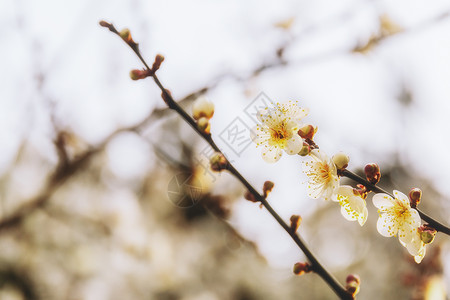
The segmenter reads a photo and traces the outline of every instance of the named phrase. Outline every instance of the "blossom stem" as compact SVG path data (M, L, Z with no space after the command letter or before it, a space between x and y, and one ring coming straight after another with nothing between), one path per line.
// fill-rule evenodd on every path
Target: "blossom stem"
M328 272L322 264L318 260L300 236L300 235L293 231L276 212L267 201L264 196L259 193L242 175L229 161L227 170L237 178L248 190L252 194L256 200L260 202L275 219L292 238L297 245L303 252L310 262L313 270L326 282L340 299L349 300L354 298L337 280L332 274ZM215 151L223 154L213 140L210 134L208 134L199 130L195 121L182 107L178 105L169 92L164 87L158 78L156 74L152 73L153 80L161 90L163 99L169 107L177 112L200 136L204 138ZM138 44L133 44L127 43L132 49L144 65L147 71L152 71L140 53L138 48ZM119 34L112 24L109 24L108 28L114 33L118 35Z
M371 190L377 193L383 193L388 195L394 199L395 198L392 194L381 188L371 183L365 179L354 173L346 169L339 171L339 175L344 176L353 180L365 186ZM417 208L416 208L421 218L425 221L432 227L437 230L445 234L450 235L450 228L447 226L429 216Z

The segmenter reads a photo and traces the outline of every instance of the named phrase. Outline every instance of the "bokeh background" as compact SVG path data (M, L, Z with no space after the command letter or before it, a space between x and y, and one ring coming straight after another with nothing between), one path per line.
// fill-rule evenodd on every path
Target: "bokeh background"
M241 173L257 188L270 179L276 185L268 200L286 221L294 213L303 217L300 233L327 268L343 283L347 274L356 273L363 278L359 299L447 299L450 286L450 238L439 233L420 266L416 264L395 238L384 238L376 232L377 212L368 197L369 218L364 228L341 217L337 203L308 199L300 164L302 157L284 155L277 164L266 164L249 140L248 131L255 123L249 110L268 99L274 101L297 100L310 111L306 121L319 127L315 140L329 156L341 150L351 156L350 169L359 173L367 162L378 162L382 172L381 187L407 192L417 186L425 192L421 210L450 225L450 166L449 143L450 119L450 1L377 1L373 0L267 1L150 0L110 1L1 0L0 5L0 214L0 299L165 299L333 299L337 298L318 276L310 273L299 277L292 274L292 264L306 259L268 212L243 198L244 188L228 174L210 173L207 164L210 148L173 112L167 110L153 81L130 81L129 70L142 67L135 55L121 40L97 24L102 18L113 23L119 30L128 27L150 64L157 52L166 56L158 77L189 113L193 100L202 95L215 103L216 109L212 122L212 136Z

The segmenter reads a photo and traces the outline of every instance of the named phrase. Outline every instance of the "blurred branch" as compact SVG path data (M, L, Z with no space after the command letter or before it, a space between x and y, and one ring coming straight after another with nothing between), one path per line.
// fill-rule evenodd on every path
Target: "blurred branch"
M58 134L55 143L59 159L57 164L53 172L49 177L41 193L33 198L28 200L13 212L0 219L0 232L4 230L18 225L30 214L36 210L45 206L55 191L75 174L87 166L93 157L104 150L105 146L115 137L120 133L130 131L138 132L149 123L152 118L152 113L144 119L133 126L118 129L105 138L101 143L79 155L71 161L68 158L65 149L65 145L61 138L62 134L60 131Z
M286 224L283 220L275 211L267 201L265 197L258 192L240 173L228 160L226 169L238 179L248 190L253 196L256 201L261 203L290 236L297 245L303 252L311 263L312 268L333 290L341 299L354 299L353 295L348 292L321 264L300 236ZM223 154L213 140L211 134L199 129L195 120L183 110L179 104L172 98L170 91L165 88L155 74L164 58L158 54L151 69L140 53L138 44L131 38L130 32L126 29L120 32L111 24L105 21L100 21L100 25L107 28L112 32L121 37L134 52L141 61L145 67L146 75L139 79L147 77L151 77L162 92L161 96L170 109L174 110L218 153Z

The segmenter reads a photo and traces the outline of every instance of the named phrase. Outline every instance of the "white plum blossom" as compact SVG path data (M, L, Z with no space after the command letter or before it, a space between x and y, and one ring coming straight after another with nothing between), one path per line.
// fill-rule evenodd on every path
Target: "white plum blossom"
M420 238L420 235L418 229L421 224L421 219L419 213L410 206L410 202L407 196L399 191L394 190L394 199L389 195L381 193L373 196L373 204L378 208L379 216L377 223L377 229L380 234L387 237L398 235L399 240L402 245L407 248L408 252L415 257L415 261L418 263L422 260L425 254L425 247Z
M278 104L272 108L266 108L258 112L257 116L261 124L256 125L251 132L251 139L257 146L262 146L262 156L265 161L272 163L277 161L281 158L282 150L291 155L297 154L303 147L303 139L298 135L298 131L301 125L301 119L307 115L307 110L298 106L298 101L289 101L288 103Z
M344 217L346 219L350 221L357 221L362 227L367 219L368 215L368 211L366 205L366 201L362 198L358 192L354 190L351 186L344 185L339 187L334 193L332 200L340 203L341 209L341 213Z
M408 251L414 258L415 262L419 264L422 260L424 257L426 253L426 247L425 243L421 240L419 232L417 230L417 234L415 234L411 242L407 243L407 244L401 241L400 242Z
M318 149L313 149L306 160L302 162L303 172L307 175L309 179L307 187L308 187L308 195L312 198L317 199L322 197L326 200L331 198L339 186L339 177L337 174L337 168L331 159L323 152Z

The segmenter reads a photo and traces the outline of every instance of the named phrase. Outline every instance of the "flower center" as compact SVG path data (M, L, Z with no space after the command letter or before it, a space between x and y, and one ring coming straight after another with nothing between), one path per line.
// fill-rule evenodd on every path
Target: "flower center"
M271 135L272 139L278 142L281 141L286 140L284 139L288 138L289 134L284 123L283 123L279 125L281 126L277 126L277 128L271 128Z
M331 174L330 169L328 164L322 164L321 169L320 167L319 175L323 182L324 181L329 181L330 177L331 179Z
M313 166L313 170L305 174L312 179L311 180L317 184L326 184L331 180L332 176L330 168L328 164L319 162L316 162L314 168Z

